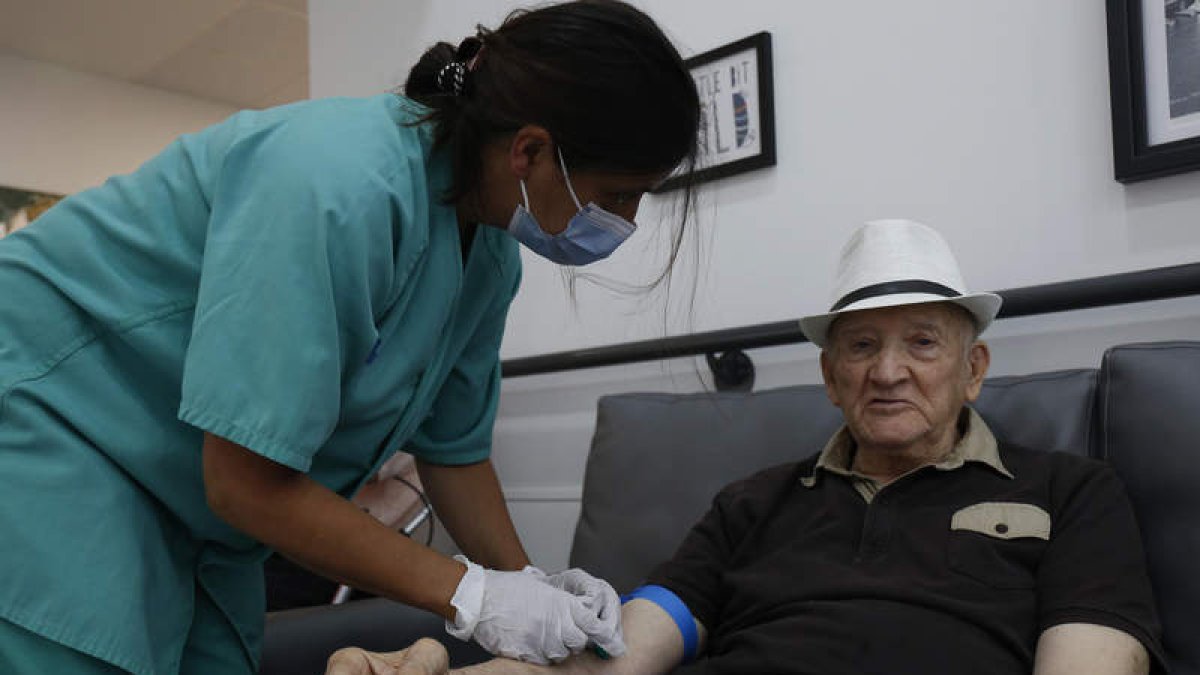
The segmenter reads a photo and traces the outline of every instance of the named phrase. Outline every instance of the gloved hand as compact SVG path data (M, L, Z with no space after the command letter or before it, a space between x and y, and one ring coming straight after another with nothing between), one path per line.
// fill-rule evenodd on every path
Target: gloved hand
M602 633L602 625L596 613L584 605L584 600L544 582L545 577L534 573L487 570L461 556L454 557L469 567L450 602L457 610L455 620L446 622L447 632L462 640L473 639L490 653L542 665L562 660L584 648L590 636Z
M585 606L591 610L600 620L600 633L589 633L590 640L614 658L620 656L627 652L623 639L621 619L621 602L619 596L610 584L589 574L581 569L573 568L551 575L545 576L544 580L552 586L566 591L582 599Z

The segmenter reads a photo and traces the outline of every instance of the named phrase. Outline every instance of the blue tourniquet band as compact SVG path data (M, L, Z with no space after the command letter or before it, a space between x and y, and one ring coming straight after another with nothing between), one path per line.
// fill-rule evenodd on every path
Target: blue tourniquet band
M682 636L684 645L684 654L683 663L690 663L697 655L699 638L694 619L690 611L681 599L669 589L658 585L644 585L621 597L622 604L639 598L651 601L668 613L675 622Z

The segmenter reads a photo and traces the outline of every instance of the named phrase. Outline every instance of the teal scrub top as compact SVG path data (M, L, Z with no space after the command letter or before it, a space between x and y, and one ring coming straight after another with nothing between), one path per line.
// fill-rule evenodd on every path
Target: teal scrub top
M431 131L414 102L390 94L362 99L325 99L237 115L204 131L182 137L134 172L67 198L28 227L0 241L0 583L0 617L138 674L176 671L199 589L211 596L241 637L248 660L256 663L263 618L262 546L222 522L206 505L201 468L202 431L225 437L350 497L381 463L402 448L434 464L467 464L488 458L500 380L498 352L507 310L521 277L516 242L502 230L480 226L464 262L455 210L440 201L451 180L449 158L432 148Z

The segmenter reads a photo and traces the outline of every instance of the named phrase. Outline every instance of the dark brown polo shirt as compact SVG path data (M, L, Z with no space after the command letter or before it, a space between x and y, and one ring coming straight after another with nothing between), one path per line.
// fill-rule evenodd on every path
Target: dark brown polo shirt
M1162 663L1160 634L1137 527L1122 485L1108 465L1087 458L998 445L980 417L965 412L963 439L943 462L918 469L880 488L848 470L854 444L843 429L818 457L766 470L723 489L670 561L657 568L647 581L672 589L709 631L706 652L696 663L677 672L692 674L780 674L1030 673L1039 633L1057 624L1079 622L1109 626L1132 634Z

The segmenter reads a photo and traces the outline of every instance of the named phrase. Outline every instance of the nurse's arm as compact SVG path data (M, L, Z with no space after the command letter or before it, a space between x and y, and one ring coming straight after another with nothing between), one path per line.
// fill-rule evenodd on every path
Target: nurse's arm
M472 561L492 569L519 570L529 563L529 559L518 538L506 505L495 470L490 460L462 466L447 466L432 464L418 459L416 464L422 483L440 520L457 545Z
M300 472L274 462L228 440L206 433L203 445L203 475L208 506L224 521L314 572L327 578L439 614L451 620L457 611L448 603L466 570L465 565L441 555L393 531L345 499Z

